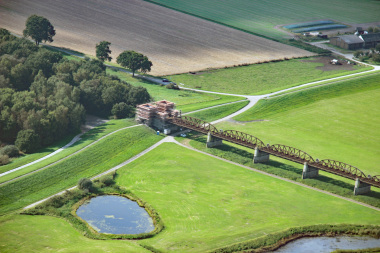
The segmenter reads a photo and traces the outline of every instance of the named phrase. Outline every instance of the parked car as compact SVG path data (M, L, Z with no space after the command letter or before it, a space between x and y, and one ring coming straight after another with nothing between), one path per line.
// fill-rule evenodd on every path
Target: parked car
M162 78L162 82L171 82L169 80L164 78L163 80Z

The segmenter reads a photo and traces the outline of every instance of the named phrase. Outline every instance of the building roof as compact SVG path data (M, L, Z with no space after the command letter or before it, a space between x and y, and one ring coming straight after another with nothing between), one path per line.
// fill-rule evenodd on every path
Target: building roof
M375 33L371 34L365 34L361 35L361 36L365 43L366 42L380 42L380 33Z
M346 43L349 44L353 44L362 43L364 42L361 38L355 35L345 35L337 37L341 39Z

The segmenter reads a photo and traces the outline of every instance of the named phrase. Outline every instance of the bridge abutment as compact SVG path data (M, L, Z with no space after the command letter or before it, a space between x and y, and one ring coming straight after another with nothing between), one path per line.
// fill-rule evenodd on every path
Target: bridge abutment
M302 176L302 179L313 178L317 177L319 174L319 169L314 167L309 166L307 162L304 163L304 164Z
M354 195L360 195L368 193L372 190L370 190L371 185L368 184L360 181L359 178L356 178L354 191Z
M210 132L209 131L207 138L206 147L209 148L210 148L222 145L223 143L222 144L222 139L212 136Z
M255 149L253 161L253 163L264 163L269 161L270 155L270 154L263 151L260 151L257 146Z

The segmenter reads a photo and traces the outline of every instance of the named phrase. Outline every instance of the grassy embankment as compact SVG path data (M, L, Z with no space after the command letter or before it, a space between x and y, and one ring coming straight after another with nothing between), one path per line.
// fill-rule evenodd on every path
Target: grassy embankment
M208 109L197 112L186 114L189 116L201 119L210 122L223 118L241 109L247 105L248 105L249 101L242 101L244 102L239 102Z
M314 1L306 3L301 0L295 0L276 2L266 2L255 0L245 0L225 1L221 3L215 0L195 0L191 1L181 0L146 0L146 1L159 4L185 13L251 33L259 36L268 37L280 40L289 35L275 28L276 25L282 25L312 21L317 19L332 19L339 22L356 24L374 22L378 21L378 10L380 6L379 2L368 0L359 1L353 0L339 0L335 1L332 7L330 0ZM363 11L357 15L352 15L352 12L358 9Z
M153 130L143 126L134 128L123 130L108 137L95 144L91 148L77 154L68 159L58 163L48 168L4 185L0 186L0 215L8 212L13 211L75 185L76 185L79 179L85 177L92 177L113 167L125 161L149 147L161 139L162 137L154 134Z
M124 187L152 206L160 215L166 228L154 237L137 242L161 251L190 252L203 252L254 239L295 227L323 224L355 224L380 225L379 215L377 211L299 186L253 172L248 170L169 143L165 143L128 165L118 170L117 184ZM102 251L106 247L113 252L125 251L122 246L132 247L130 241L92 241L91 245L88 239L61 219L43 216L31 216L13 215L0 218L2 229L0 239L2 251L21 252L29 247L41 252L60 249L63 253L77 248L81 251L94 250ZM130 249L138 251L138 247ZM38 240L34 235L38 235Z
M15 177L37 169L52 163L69 155L92 143L102 137L110 133L123 128L131 126L137 123L132 119L124 119L122 120L111 120L106 123L99 126L82 135L78 141L71 146L51 157L34 165L28 167L17 172L1 177L0 178L0 183L8 180ZM48 147L39 152L31 154L24 155L14 160L10 163L6 165L0 167L0 172L2 173L13 169L34 161L47 155L53 152L62 147L71 141L72 135L56 145Z
M304 62L310 58L305 59L292 59L292 60L251 65L231 68L205 71L195 75L189 74L184 74L169 76L167 78L177 83L183 83L186 87L227 93L253 95L267 94L276 91L296 86L307 83L368 70L373 68L355 65L352 71L346 70L338 70L326 71L319 69L325 64L316 62Z
M379 153L380 133L378 129L380 122L380 102L378 98L380 94L380 74L364 76L359 79L348 80L279 97L260 101L257 105L234 119L240 121L246 121L262 119L267 120L260 122L248 122L243 124L224 123L220 125L224 129L235 129L252 134L260 138L266 143L279 143L295 147L305 151L316 158L323 159L328 158L348 163L353 165L372 175L380 174L378 167L380 160Z

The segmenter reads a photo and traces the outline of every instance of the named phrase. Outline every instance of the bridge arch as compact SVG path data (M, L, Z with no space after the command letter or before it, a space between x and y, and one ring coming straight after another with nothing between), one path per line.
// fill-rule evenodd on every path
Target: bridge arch
M204 132L218 133L219 132L217 128L213 125L208 122L205 121L200 119L188 116L182 116L179 118L174 118L173 120L176 122L180 122L185 124L186 125L194 127L201 130L205 130Z
M318 162L318 163L325 167L326 167L344 172L358 177L367 178L367 176L359 169L358 168L348 164L334 160L329 159L325 159ZM376 175L374 178L377 179L378 179Z
M303 162L311 163L315 162L314 158L307 153L301 150L297 149L296 148L280 144L275 144L268 147L267 148L277 153L286 155L298 160L305 161Z
M246 144L251 144L258 147L263 147L265 146L263 142L258 138L252 135L242 132L234 130L225 130L227 131L223 131L222 135L230 139L230 138L235 140L240 141Z

